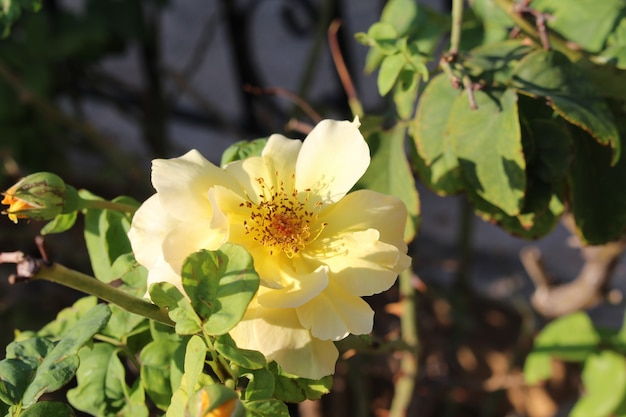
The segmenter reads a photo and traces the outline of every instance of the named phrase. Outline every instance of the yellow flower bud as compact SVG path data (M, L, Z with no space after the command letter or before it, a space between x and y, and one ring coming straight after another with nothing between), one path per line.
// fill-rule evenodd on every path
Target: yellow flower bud
M20 219L51 220L60 214L75 210L77 206L78 199L75 191L72 187L68 187L61 178L54 174L46 172L40 172L28 176L22 179L3 193L4 197L1 203L10 207L1 213L8 215L9 219L16 223Z

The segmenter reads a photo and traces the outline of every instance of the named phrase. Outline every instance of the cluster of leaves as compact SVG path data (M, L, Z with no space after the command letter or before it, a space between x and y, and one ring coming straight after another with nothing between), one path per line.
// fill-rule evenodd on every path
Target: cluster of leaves
M624 85L622 36L626 7L618 0L604 2L600 11L593 2L532 1L533 12L548 14L549 39L552 49L547 50L530 35L509 39L509 31L518 24L515 13L507 14L504 10L513 10L513 3L507 0L475 0L463 18L461 52L444 55L438 70L431 74L425 69L435 49L442 41L444 16L410 0L392 0L387 3L380 20L356 38L370 46L366 70L379 68L378 85L381 95L390 93L397 111L396 126L406 126L413 139L412 165L423 182L440 195L466 194L478 215L515 235L531 238L541 237L552 230L566 207L573 213L578 233L585 243L602 243L618 238L626 227L626 197L612 191L626 186L626 163L621 153L626 126L623 115L626 93L620 86ZM579 46L574 51L564 39ZM519 17L533 29L533 22ZM418 92L420 99L413 117Z
M259 284L251 256L241 247L228 244L216 252L203 251L190 255L183 265L182 280L187 298L175 287L164 282L150 287L150 295L155 304L167 310L174 326L169 326L126 311L115 305L99 304L93 295L83 298L59 313L56 319L37 332L23 332L7 347L6 358L0 362L0 415L11 417L45 415L52 416L74 416L74 409L96 416L146 416L160 413L172 417L204 415L230 401L234 402L235 416L289 416L285 403L319 398L330 389L332 376L316 381L284 374L274 362L268 363L260 352L238 349L228 333L241 319ZM136 263L126 234L130 226L130 215L105 209L86 209L84 234L96 279L105 283L115 283L117 288L141 298L146 292L147 270ZM62 232L74 224L75 212L73 217L63 213L45 227L48 233ZM69 404L58 401L38 401L44 394L57 391L75 378L77 385L66 393ZM130 198L122 197L114 201L137 206ZM81 190L81 198L94 199L98 197Z
M533 384L549 379L552 375L552 360L558 360L582 364L582 380L585 390L584 394L571 411L570 417L602 417L610 415L618 417L626 416L626 322L619 331L595 326L585 312L578 312L557 319L548 324L536 338L532 349L525 362L524 372L527 383Z

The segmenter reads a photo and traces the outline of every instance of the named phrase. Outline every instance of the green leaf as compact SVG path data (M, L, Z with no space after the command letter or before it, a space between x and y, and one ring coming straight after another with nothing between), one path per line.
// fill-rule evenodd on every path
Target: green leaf
M79 352L80 366L77 372L77 387L68 391L67 397L71 405L77 409L95 416L101 416L116 415L124 406L127 400L126 396L125 369L117 354L118 349L113 345L102 343L96 343L90 347L85 347Z
M401 72L407 63L406 58L400 53L389 55L382 60L377 80L378 90L380 95L383 96L390 92L397 80Z
M49 339L42 337L33 337L25 340L15 341L8 345L6 349L6 358L11 359L18 359L30 365L33 369L37 368L44 359L54 348L54 343Z
M413 239L420 222L420 213L419 198L412 173L408 162L405 148L406 136L406 128L398 124L390 130L385 132L377 131L367 135L367 141L373 156L369 167L356 186L398 197L404 203L407 208L409 216L406 224L404 238L408 241Z
M153 303L160 307L169 309L168 315L176 324L175 328L177 333L181 335L192 335L200 332L202 328L202 323L188 299L184 297L178 289L170 283L162 282L153 284L150 288L150 297Z
M608 350L604 350L598 353L590 355L585 361L582 373L582 378L585 388L585 393L577 402L574 406L570 414L571 417L604 417L612 414L618 407L626 391L626 360L623 355Z
M182 272L183 285L191 300L194 310L204 319L203 328L205 332L211 335L225 334L240 321L248 305L258 288L259 284L259 278L253 266L253 259L243 247L227 243L222 246L218 251L209 251L203 250L190 255L184 262Z
M459 90L453 88L449 80L443 73L431 79L421 96L415 118L415 126L413 136L418 154L423 161L423 169L419 171L422 178L439 194L448 195L458 193L462 188L460 177L460 168L455 153L454 146L448 133L448 127L453 106L460 94Z
M55 320L44 326L38 333L39 336L61 337L74 327L81 317L85 316L89 310L97 305L98 301L97 297L93 296L87 296L78 300L70 307L64 309L59 312Z
M525 381L529 385L534 385L541 381L549 379L552 375L552 357L550 353L533 351L525 359L523 372Z
M252 401L244 401L243 403L246 410L246 417L289 417L290 415L286 404L276 399L264 399L266 400Z
M180 380L178 377L174 379L172 375L182 374L183 370L183 366L182 355L179 355L179 351L183 353L187 342L180 340L177 341L165 339L159 339L148 344L140 353L141 370L140 375L141 382L145 389L145 391L158 408L162 410L167 410L170 404L173 392L178 387Z
M405 69L401 71L393 90L393 100L399 117L403 120L408 120L412 118L415 108L420 82L420 74L415 71Z
M308 399L313 400L319 399L325 394L329 392L333 383L333 379L332 375L327 376L319 380L308 379L296 377L292 375L284 374L275 362L270 362L268 368L274 376L275 380L275 388L274 397L282 401L287 402L298 403Z
M19 404L22 397L33 375L36 368L27 362L13 358L8 358L0 361L0 400L6 404L11 405Z
M475 193L488 202L499 208L505 213L513 216L519 214L522 206L526 182L525 173L526 165L522 149L520 124L518 119L517 96L513 90L508 89L501 94L495 91L475 91L474 95L478 109L470 108L466 90L456 99L451 110L447 130L451 142L454 146L454 152L458 159L464 181Z
M513 73L514 86L520 90L532 96L540 96L548 98L550 106L566 120L591 134L601 145L609 145L613 150L612 165L619 160L621 149L618 131L612 113L604 100L597 95L593 85L581 70L569 61L565 55L556 51L536 50L521 61Z
M74 417L75 415L74 411L67 405L63 403L59 402L46 401L42 401L37 403L30 407L20 414L20 417Z
M573 137L574 156L568 177L571 210L573 214L578 235L585 244L601 244L620 238L626 227L626 194L618 191L626 188L626 162L623 157L616 166L610 167L611 153L608 148L601 146L586 133L577 129L571 129L570 132Z
M533 352L537 352L546 353L566 361L581 362L595 352L600 341L600 337L593 324L586 313L582 312L577 312L554 320L547 325L536 338L533 347Z
M88 311L58 343L48 354L38 367L34 378L26 390L23 397L23 403L25 407L32 405L43 393L55 391L67 383L74 375L79 363L77 351L105 326L112 312L106 304L99 304Z
M24 11L35 12L40 10L43 0L4 0L0 9L0 34L3 38L8 36L13 23L15 23Z
M260 156L267 142L267 138L261 138L250 141L240 141L231 145L223 152L220 165L223 167L228 163L248 158L252 156Z
M57 215L54 219L45 225L40 231L40 235L45 235L65 232L71 228L75 224L77 217L77 213L78 212L74 211L66 214L61 214Z
M532 8L549 14L550 18L546 22L548 27L558 32L566 38L591 52L598 52L603 46L606 40L625 8L624 2L620 0L604 0L600 2L592 0L581 0L566 2L559 0L533 0Z
M244 368L253 370L263 368L266 364L265 356L261 353L253 350L241 349L237 347L232 337L228 334L218 336L214 345L215 349L224 357L232 363Z
M131 220L129 214L111 210L95 209L85 209L85 226L84 235L92 267L95 277L104 282L110 282L118 277L112 274L112 266L117 258L132 251L127 234ZM100 198L83 190L79 192L81 198L91 200L100 200ZM135 201L124 197L118 197L112 201L134 205Z
M469 4L474 13L479 17L483 24L483 30L482 43L485 45L489 45L508 37L510 30L514 25L512 21L505 11L500 8L494 1L488 0L473 0Z
M413 30L419 11L418 5L415 1L409 0L389 0L386 3L382 11L380 21L391 25L398 34L402 36Z
M125 310L115 305L111 305L112 314L110 319L105 327L101 332L104 335L120 341L125 341L130 337L140 332L147 331L148 327L146 318L142 316L128 312Z
M266 400L273 397L275 390L275 379L273 374L267 368L262 368L243 373L249 380L245 390L245 398L247 401Z
M522 40L507 40L502 42L492 43L485 43L471 50L463 62L464 66L468 69L470 74L475 77L480 77L482 81L489 85L496 83L505 84L509 83L514 67L521 59L534 50L532 46L524 44ZM494 3L487 0L487 3Z
M394 54L397 50L396 44L398 36L398 34L395 28L392 24L383 22L377 22L372 25L367 32L367 36L369 40L369 44L372 46L376 46L384 55Z
M200 336L192 336L187 345L185 353L184 364L184 373L181 380L180 385L174 392L166 416L171 417L183 416L190 399L192 398L198 387L196 387L204 367L207 351L207 346ZM215 399L212 399L212 404L216 404ZM212 385L215 386L222 386L220 385Z

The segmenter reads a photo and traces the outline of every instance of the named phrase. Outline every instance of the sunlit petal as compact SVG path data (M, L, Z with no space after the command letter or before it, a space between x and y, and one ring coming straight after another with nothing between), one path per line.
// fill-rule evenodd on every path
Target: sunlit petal
M193 218L201 218L211 215L211 208L208 198L208 190L215 185L221 185L231 188L236 188L237 184L231 176L205 159L197 151L193 150L178 158L170 159L155 159L152 164L152 183L157 192L162 204L171 215L183 221Z
M372 329L374 312L368 304L361 298L348 293L332 283L317 297L296 309L299 321L305 327L310 329L313 336L322 340L340 340L346 337L349 333L356 334L362 334L369 333Z
M162 255L161 246L163 240L170 230L178 225L179 221L168 213L163 207L157 194L156 193L142 204L140 208L135 212L128 235L135 257L139 263L150 269L155 263L158 257Z
M311 188L311 194L317 196L325 203L336 202L344 196L364 174L370 162L369 148L358 129L359 125L358 118L354 122L342 121L324 120L314 127L305 140L300 151L296 165L296 188L300 191Z
M328 266L321 266L310 274L295 274L294 271L281 271L281 281L285 285L281 288L266 292L258 296L258 302L265 307L290 308L299 306L309 301L320 294L328 284Z

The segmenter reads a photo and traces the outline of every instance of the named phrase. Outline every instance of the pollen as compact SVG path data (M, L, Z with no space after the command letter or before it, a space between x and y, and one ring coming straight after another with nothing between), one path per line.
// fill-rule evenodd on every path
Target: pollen
M244 206L250 210L249 220L244 221L245 232L262 245L269 249L270 254L283 252L290 258L304 249L307 245L318 237L326 224L319 221L318 216L322 203L314 204L310 210L309 197L309 192L300 193L294 188L290 191L285 190L283 182L279 182L277 187L268 185L263 178L256 178L263 192L259 196L261 201L257 204L246 202Z

